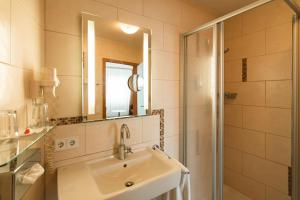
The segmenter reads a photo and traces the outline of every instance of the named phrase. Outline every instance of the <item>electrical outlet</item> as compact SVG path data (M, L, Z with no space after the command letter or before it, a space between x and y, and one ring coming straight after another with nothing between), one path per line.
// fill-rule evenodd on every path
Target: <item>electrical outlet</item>
M69 137L71 138L66 138L66 148L69 149L77 148L79 145L79 138L77 137Z
M77 148L79 147L79 138L76 136L73 137L65 138L56 139L55 142L55 151L61 151Z
M62 151L66 149L66 146L65 139L55 139L55 151Z

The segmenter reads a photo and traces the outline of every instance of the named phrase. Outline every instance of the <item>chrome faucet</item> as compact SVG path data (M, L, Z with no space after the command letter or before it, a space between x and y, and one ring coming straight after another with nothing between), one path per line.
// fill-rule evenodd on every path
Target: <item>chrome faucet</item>
M118 155L119 153L119 158L120 160L124 160L125 159L127 154L132 152L131 148L126 146L125 143L124 137L124 133L126 133L126 138L129 139L130 137L130 132L128 126L126 124L122 124L120 132L120 139L119 150Z

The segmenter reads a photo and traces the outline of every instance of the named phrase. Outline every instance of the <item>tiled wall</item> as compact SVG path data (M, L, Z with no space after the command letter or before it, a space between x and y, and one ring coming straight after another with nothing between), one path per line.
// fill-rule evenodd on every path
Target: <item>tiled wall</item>
M58 152L56 152L55 156L56 166L64 165L66 159L76 160L80 157L84 157L88 158L92 154L100 155L111 154L118 146L120 138L120 128L122 123L126 123L130 131L130 139L126 140L126 144L131 146L134 149L147 146L151 146L155 144L159 144L160 128L160 124L159 115L152 115L154 116L131 118L120 120L111 120L100 122L93 122L80 124L66 125L57 127L54 133L56 139L61 138L67 138L71 136L78 137L79 141L79 147L74 150L69 150Z
M0 79L1 83L0 90L0 110L5 110L12 109L18 111L19 125L25 128L27 121L26 109L30 110L31 101L30 92L29 94L30 81L38 77L40 69L43 65L44 51L44 0L28 0L24 1L18 0L0 0Z
M179 153L178 143L180 130L179 132L179 34L192 28L213 18L216 14L207 9L181 1L173 0L46 0L46 67L57 67L59 77L61 84L57 92L57 98L50 101L50 106L53 117L69 117L81 115L81 45L80 12L86 12L100 16L107 19L113 19L151 29L153 34L152 37L152 50L151 54L152 68L152 109L165 109L165 136L166 151L177 158ZM139 119L135 123L140 123Z
M277 200L289 199L288 194L288 166L291 166L291 108L292 42L292 13L284 2L276 0L274 2L244 13L225 22L225 47L231 50L225 54L225 91L238 93L237 98L233 100L225 100L225 183L233 187L253 199L258 200ZM247 58L247 81L242 81L242 58Z

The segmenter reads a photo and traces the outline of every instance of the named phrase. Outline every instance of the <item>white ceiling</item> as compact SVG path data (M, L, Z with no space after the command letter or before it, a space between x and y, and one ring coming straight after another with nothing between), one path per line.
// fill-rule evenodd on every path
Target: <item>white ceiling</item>
M190 0L194 3L198 3L206 6L216 11L220 14L225 14L240 8L256 1L258 0Z

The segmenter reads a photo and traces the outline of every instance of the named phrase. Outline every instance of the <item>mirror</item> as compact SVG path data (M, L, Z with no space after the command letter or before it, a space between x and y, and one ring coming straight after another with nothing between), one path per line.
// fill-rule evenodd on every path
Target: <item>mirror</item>
M151 31L145 28L120 22L119 21L107 20L97 16L86 14L82 14L82 45L83 67L82 97L83 103L82 107L83 111L83 115L87 117L87 120L96 120L146 115L151 113L150 107L151 103L151 86L150 65Z

